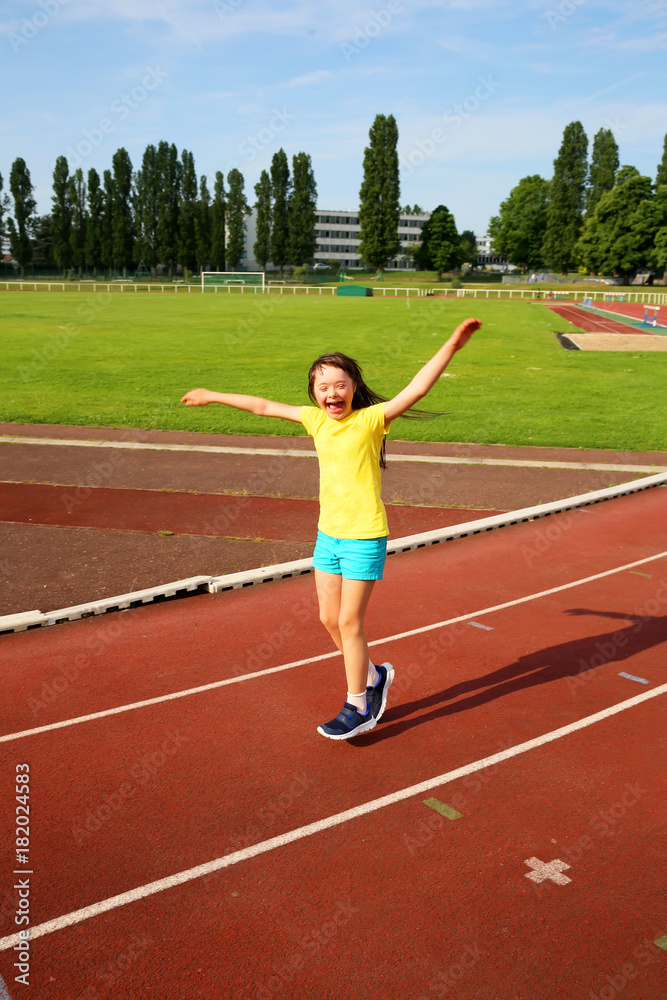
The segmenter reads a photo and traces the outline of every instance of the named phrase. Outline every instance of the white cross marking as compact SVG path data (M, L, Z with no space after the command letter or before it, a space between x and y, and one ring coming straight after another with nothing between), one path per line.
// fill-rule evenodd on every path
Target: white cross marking
M561 873L572 867L559 859L555 859L548 863L541 862L538 858L532 857L523 862L535 870L524 875L538 884L548 879L560 885L565 885L572 880Z

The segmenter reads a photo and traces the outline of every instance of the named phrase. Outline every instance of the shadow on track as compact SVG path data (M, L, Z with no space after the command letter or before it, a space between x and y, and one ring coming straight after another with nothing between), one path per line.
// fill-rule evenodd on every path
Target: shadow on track
M618 619L632 623L631 627L556 644L528 654L486 675L456 684L438 693L387 709L380 726L354 743L359 746L367 745L396 736L411 728L436 719L468 710L521 690L540 684L564 680L573 696L597 677L599 668L611 663L620 663L637 654L667 641L667 616L649 616L618 612L608 612L585 609L570 609L564 613L572 615L589 615ZM416 712L422 713L416 718L408 719ZM454 699L461 699L452 704L443 704Z

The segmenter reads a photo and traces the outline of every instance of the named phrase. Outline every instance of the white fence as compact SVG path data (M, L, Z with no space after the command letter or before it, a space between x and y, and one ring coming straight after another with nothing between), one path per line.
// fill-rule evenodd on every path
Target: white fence
M53 281L49 282L21 281L0 281L0 289L24 291L62 291L122 293L126 292L189 293L202 294L203 290L200 285L135 283L129 282L69 282ZM268 284L263 291L261 286L230 285L220 286L210 286L205 290L207 294L249 294L336 295L339 286L287 285ZM426 294L426 290L413 287L395 288L381 286L372 289L375 295L411 296L418 297Z
M501 300L513 299L540 300L544 302L568 301L575 302L585 299L596 301L615 301L662 305L667 305L667 292L637 291L614 292L601 290L554 292L550 298L544 289L523 289L464 287L457 289L439 289L412 287L388 287L378 285L373 287L373 296L394 297L447 297ZM0 281L0 289L24 291L62 291L122 293L189 293L202 294L202 287L198 285L172 283L164 284L121 282L40 282L21 280ZM265 287L264 292L257 286L212 286L206 294L239 294L304 295L335 295L339 286L285 285L272 284Z
M456 289L456 298L463 298L509 299L516 298L531 300L539 300L545 302L569 301L576 302L585 299L596 301L608 301L663 304L667 303L667 293L661 292L642 292L629 290L625 292L595 291L581 291L553 292L550 298L544 289L535 290L531 289L516 290L497 287L492 289L464 288Z

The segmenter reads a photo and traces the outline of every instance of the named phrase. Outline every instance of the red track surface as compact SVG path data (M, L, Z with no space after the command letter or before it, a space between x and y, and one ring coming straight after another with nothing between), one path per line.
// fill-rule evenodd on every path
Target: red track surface
M667 556L507 608L482 614L487 609L663 553L665 491L657 490L393 558L368 610L368 633L374 640L467 614L490 631L462 622L373 646L375 659L391 659L398 672L389 707L377 730L351 744L323 741L314 728L338 710L343 686L341 659L336 657L1 744L0 835L6 850L7 903L0 907L0 936L13 933L13 767L29 761L33 809L31 839L31 919L33 926L427 780L554 730L665 684L663 643L667 634ZM662 879L664 856L659 765L664 756L664 703L661 695L534 750L286 845L36 939L31 945L31 1000L307 997L402 1000L455 994L464 1000L572 1000L622 995L623 1000L661 1000L666 993L667 953L652 943L667 932ZM316 614L312 579L300 578L247 591L191 599L6 637L2 642L0 730L8 734L235 677L329 651ZM569 884L534 883L525 877L529 858L566 861ZM14 952L0 951L0 972L12 998L29 993L14 981ZM449 822L423 804L430 795L458 809L462 818ZM647 686L619 676L620 670L647 679Z
M619 313L633 318L640 322L643 322L645 313L647 307L642 303L636 303L613 301L595 301L594 307L601 310ZM660 320L660 316L664 315L665 307L663 306L658 312L658 322L665 322ZM651 317L653 316L653 307L649 306L648 310Z
M554 303L545 303L550 309L585 332L590 333L600 333L645 334L652 332L650 328L634 328L627 324L615 321L611 317L605 318L573 305ZM605 303L605 308L609 304Z
M67 487L20 483L0 483L0 522L28 523L155 533L165 530L178 534L264 538L288 541L311 541L316 533L319 508L319 501L242 496L215 495L107 488ZM387 505L390 534L394 537L431 530L489 515L489 511L394 505Z

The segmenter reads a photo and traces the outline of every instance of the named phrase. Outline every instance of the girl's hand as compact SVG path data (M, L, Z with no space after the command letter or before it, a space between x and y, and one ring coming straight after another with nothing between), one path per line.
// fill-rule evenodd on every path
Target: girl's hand
M187 392L180 401L188 406L199 406L206 405L214 401L212 393L208 390L200 388Z
M455 351L463 348L474 332L480 328L482 324L480 320L475 318L468 318L461 323L455 330L451 336L449 342Z

